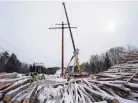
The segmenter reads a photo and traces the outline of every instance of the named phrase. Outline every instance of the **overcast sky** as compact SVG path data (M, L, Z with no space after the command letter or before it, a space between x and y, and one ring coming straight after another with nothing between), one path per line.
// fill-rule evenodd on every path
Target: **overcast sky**
M0 5L0 46L5 48L7 50L14 52L20 60L28 63L36 62L40 62L45 63L46 66L61 66L61 30L50 30L47 28L55 26L56 23L61 23L62 21L66 22L66 20L62 5L62 2L47 1L43 2L31 2L33 1L27 2L2 2L1 0ZM90 55L95 54L99 54L106 51L112 47L121 46L125 46L129 44L138 45L138 2L95 2L89 1L85 2L81 1L81 2L75 1L77 2L66 2L66 6L70 21L72 26L77 26L77 29L72 29L73 34L76 46L76 47L80 49L79 56L80 62L83 62L89 60ZM65 30L65 66L67 65L73 53L73 49L69 32L69 30Z

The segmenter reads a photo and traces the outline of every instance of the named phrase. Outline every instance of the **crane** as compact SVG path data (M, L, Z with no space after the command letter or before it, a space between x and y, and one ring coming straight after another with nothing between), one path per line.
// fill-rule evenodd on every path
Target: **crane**
M67 23L69 28L70 36L72 41L73 49L74 50L73 55L68 65L68 68L71 62L74 59L74 64L72 69L72 73L74 73L74 68L76 64L77 67L77 71L80 72L79 59L78 58L79 49L75 47L75 43L74 43L73 35L72 35L72 31L71 31L70 22L69 22L69 18L68 18L67 10L66 9L65 3L62 3L64 8L65 14L66 15ZM75 59L74 58L75 58Z

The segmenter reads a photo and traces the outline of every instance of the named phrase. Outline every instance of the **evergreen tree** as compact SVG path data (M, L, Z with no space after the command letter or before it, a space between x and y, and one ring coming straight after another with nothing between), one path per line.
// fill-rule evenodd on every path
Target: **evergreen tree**
M105 68L106 70L111 67L111 62L107 53L106 52L105 61Z

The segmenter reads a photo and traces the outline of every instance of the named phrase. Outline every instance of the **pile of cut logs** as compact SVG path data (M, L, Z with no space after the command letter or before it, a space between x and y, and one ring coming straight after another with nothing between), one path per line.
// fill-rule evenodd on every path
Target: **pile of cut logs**
M31 83L28 76L25 76L17 77L18 74L16 73L2 73L4 74L0 74L0 95L1 103L7 102L8 103L35 103L35 101L40 91L41 89L42 91L42 88L38 88L38 83Z
M123 53L121 58L120 59L120 63L138 63L138 52L133 53L129 53L125 52L127 53Z
M138 59L138 53L133 54L128 53L124 54L126 62L118 64L114 66L113 66L106 71L97 74L91 78L85 79L72 80L69 82L58 84L53 86L56 88L60 85L61 86L63 86L63 89L60 89L60 92L62 96L60 102L63 103L105 103L127 103L127 101L130 103L138 103L138 63L136 62Z
M106 71L99 73L95 75L91 78L79 79L73 79L69 81L64 83L60 82L57 85L56 82L51 82L51 80L39 81L31 83L29 79L29 77L25 76L17 77L18 73L10 73L0 74L0 97L2 101L0 102L15 103L50 103L48 102L54 100L56 101L51 103L138 103L138 61L137 63L138 57L138 53L134 53L134 54L130 53L126 53L121 57L123 57L121 63L114 66L113 66Z

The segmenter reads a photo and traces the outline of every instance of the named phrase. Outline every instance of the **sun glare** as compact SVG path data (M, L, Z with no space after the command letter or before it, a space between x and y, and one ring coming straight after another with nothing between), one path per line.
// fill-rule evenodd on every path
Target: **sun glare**
M115 31L116 26L116 22L114 21L110 21L109 23L108 21L107 28L108 30L113 32L114 31Z

